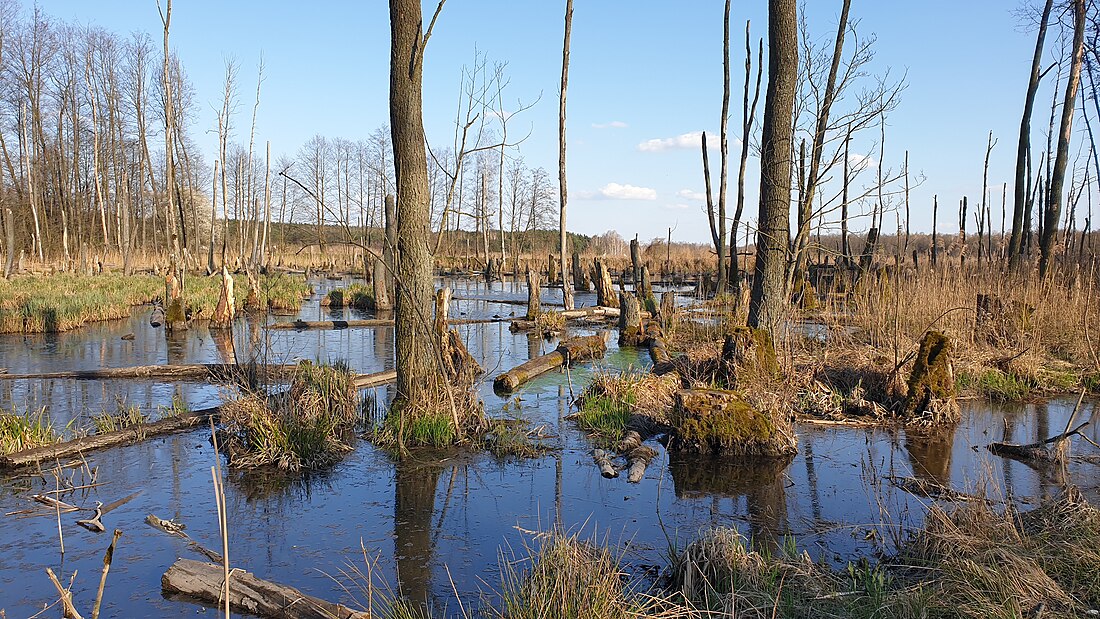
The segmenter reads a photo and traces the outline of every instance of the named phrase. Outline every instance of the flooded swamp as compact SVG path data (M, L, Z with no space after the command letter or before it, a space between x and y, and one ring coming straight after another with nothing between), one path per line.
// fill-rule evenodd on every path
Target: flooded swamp
M499 594L502 563L524 557L534 534L557 527L614 547L631 580L656 581L671 555L710 528L729 525L763 546L792 543L815 559L837 565L891 550L917 525L934 499L906 491L895 481L911 477L962 492L979 491L1028 507L1059 491L1062 481L1019 462L990 455L985 446L996 441L1026 443L1058 434L1066 425L1076 397L1015 405L973 400L963 402L962 422L947 432L920 436L901 429L798 424L798 455L766 466L706 456L672 456L654 441L659 453L639 484L603 478L592 460L593 442L567 418L593 370L645 370L652 364L644 349L616 347L614 337L603 360L541 375L507 397L493 393L492 377L555 348L557 342L529 333L512 333L507 322L457 325L466 346L486 371L478 387L488 416L521 418L536 428L550 449L541 457L521 459L455 450L414 450L402 458L363 439L335 466L300 476L224 469L231 564L315 596L354 607L366 604L366 591L346 575L371 563L376 585L433 607L433 616L458 616ZM96 480L60 498L85 509L131 497L101 518L109 533L95 533L74 525L86 512L60 515L65 551L61 554L56 514L31 501L31 495L57 489L53 473L23 470L0 476L0 606L9 618L30 617L58 599L44 569L51 567L66 584L73 573L73 599L88 605L94 598L111 529L122 530L103 600L104 617L184 617L218 612L161 595L161 576L177 557L193 557L185 543L144 524L150 514L184 523L189 536L209 548L221 548L210 470L217 460L207 427L86 455ZM322 295L345 282L317 279L314 294L296 316L239 317L231 343L212 336L203 325L171 336L150 325L148 311L60 334L0 335L0 366L12 374L160 364L233 363L233 356L262 355L268 363L342 360L360 375L394 369L393 327L323 330L263 329L267 321L369 319L373 313L320 306ZM193 410L217 405L234 394L230 388L195 382L55 380L0 380L0 403L6 410L45 407L56 427L87 425L88 418L126 405L152 412L181 401ZM495 283L458 279L439 282L453 288L452 318L508 318L524 307L487 300L527 301L522 282ZM1093 501L1100 499L1097 464L1073 462L1066 475ZM385 386L370 390L381 407L393 396ZM1097 404L1087 399L1077 418L1088 420ZM594 295L577 294L577 307L595 305ZM568 328L568 335L596 334L596 327ZM1089 440L1100 442L1097 424L1081 431ZM560 292L544 290L543 304L554 304Z

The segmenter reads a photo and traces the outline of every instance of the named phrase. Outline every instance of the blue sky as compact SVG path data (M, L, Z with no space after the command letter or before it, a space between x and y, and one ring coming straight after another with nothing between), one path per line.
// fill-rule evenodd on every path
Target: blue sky
M702 130L718 133L721 98L722 1L575 0L568 106L569 229L591 235L614 229L625 237L660 238L675 226L674 239L703 242L710 238L701 202L690 198L703 190L699 147L679 148L671 138ZM931 1L853 0L852 13L862 36L877 35L875 70L907 75L908 87L886 130L886 167L899 169L904 149L910 150L910 170L926 179L911 192L913 230L930 230L932 194L940 195L940 231L957 230L956 204L963 194L980 201L982 165L989 130L1000 140L991 159L990 177L999 228L1000 186L1011 178L1023 96L1035 36L1021 28L1014 14L1015 0ZM260 52L266 64L256 142L271 141L273 153L294 153L312 134L362 139L388 120L388 7L383 1L309 3L175 0L171 39L194 85L202 111L193 130L212 162L216 144L214 108L220 98L226 56L241 62L238 140L245 142ZM541 101L509 124L509 132L532 132L521 151L528 163L545 167L557 177L557 111L564 1L448 0L429 44L425 70L425 127L431 144L450 143L461 68L473 59L475 46L493 61L507 62L508 100ZM116 32L149 31L159 46L159 18L154 0L50 0L41 6L51 15L69 21L98 24ZM754 43L768 29L765 0L733 1L731 129L740 125L744 20L751 19ZM811 0L806 10L813 37L831 45L841 1ZM749 161L746 216L755 216L758 161ZM1044 130L1050 100L1042 93L1033 125ZM875 131L852 150L870 149L878 137ZM658 149L640 147L651 140L668 140ZM717 180L717 152L711 162ZM424 4L429 16L435 2Z

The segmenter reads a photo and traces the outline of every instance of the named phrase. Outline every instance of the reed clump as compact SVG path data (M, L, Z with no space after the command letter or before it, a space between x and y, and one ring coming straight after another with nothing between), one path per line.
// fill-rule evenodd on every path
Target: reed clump
M319 468L331 464L350 449L350 442L361 419L353 374L342 364L317 364L302 361L296 370L290 388L285 392L269 396L258 393L248 395L223 407L227 451L231 465L242 468L274 467L290 471Z
M503 619L577 619L585 618L622 619L638 616L644 610L639 601L634 599L626 585L618 561L605 546L582 541L576 536L555 532L539 536L535 546L527 546L527 557L523 559L501 556L502 582L501 607L487 610L488 616ZM528 569L520 571L516 566L524 561L529 564Z
M34 410L28 409L21 412L12 411L0 413L0 455L6 455L34 448L53 444L61 441L63 436L55 430L47 412L47 407L42 407Z
M579 397L580 411L572 416L581 428L594 434L600 441L608 444L617 442L629 426L661 427L668 426L669 414L679 382L675 375L658 376L651 373L628 370L620 372L601 370L595 372L590 383Z
M92 417L93 426L96 434L103 434L138 427L148 421L147 417L143 414L138 406L127 404L123 399L118 399L115 413L106 412Z
M375 300L372 289L360 283L354 283L347 287L334 289L328 292L321 302L322 306L337 308L347 307L363 311L374 309Z
M303 301L310 294L310 289L304 278L280 274L263 275L258 280L259 307L277 311L299 311ZM220 298L222 284L220 275L204 277L194 275L187 278L184 294L186 302L193 318L208 318L212 316ZM244 307L249 293L247 274L233 275L235 303L237 307Z

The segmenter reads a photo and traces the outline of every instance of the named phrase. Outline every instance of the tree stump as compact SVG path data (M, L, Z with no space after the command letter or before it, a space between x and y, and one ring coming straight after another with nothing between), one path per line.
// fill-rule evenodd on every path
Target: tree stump
M210 329L231 329L235 314L234 281L227 268L223 264L221 275L221 287L219 300L209 325Z
M527 273L528 297L528 308L525 320L535 321L541 313L541 304L540 300L541 290L540 277L538 272L534 269L528 268Z
M387 280L388 276L385 261L377 258L374 262L374 275L373 280L374 302L375 310L382 311L388 311L393 309L387 287Z
M667 291L662 294L659 314L659 318L662 328L666 333L670 333L675 330L677 321L677 314L675 302L675 292L671 291Z
M597 305L605 307L619 307L619 302L614 289L614 285L609 271L604 263L600 259L595 259L594 263L595 277L594 276L597 296Z
M264 310L259 293L259 283L254 271L250 269L246 272L248 284L248 294L245 301L245 310L249 312L258 312Z
M772 414L758 410L735 391L712 389L692 389L677 391L669 420L674 429L669 445L673 450L738 456L779 457L789 456L797 451L797 440L786 422L778 423Z
M167 332L188 330L188 324L181 280L177 274L177 266L174 256L165 278L166 291L165 302L165 318L164 323Z
M643 266L641 278L641 290L638 296L641 303L648 312L652 315L656 315L658 309L652 286L650 272L647 266Z
M640 290L642 282L642 269L639 244L637 236L630 241L630 252L632 268L631 274L633 286L636 294Z
M548 276L547 281L548 285L553 285L559 282L559 271L557 258L555 254L548 254Z
M934 423L958 420L959 413L953 365L954 346L949 338L939 331L928 331L922 338L918 352L908 383L908 393L903 406L903 415L908 418L920 416Z
M724 377L728 385L735 388L742 388L750 382L761 379L770 380L779 375L780 371L772 339L768 331L746 327L735 327L725 338L721 355L721 364Z
M629 293L620 293L620 313L618 326L620 331L619 340L620 346L635 346L640 345L644 338L641 324L640 305L637 297Z
M574 251L572 257L571 269L572 269L573 284L575 291L589 291L591 288L591 283L586 272L581 263L578 252Z

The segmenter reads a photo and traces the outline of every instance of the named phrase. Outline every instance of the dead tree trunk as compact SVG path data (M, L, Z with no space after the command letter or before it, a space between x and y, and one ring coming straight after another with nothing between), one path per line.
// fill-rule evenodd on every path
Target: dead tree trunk
M524 320L536 320L541 312L540 297L541 293L540 276L536 270L528 268L527 273L528 296L527 313Z

